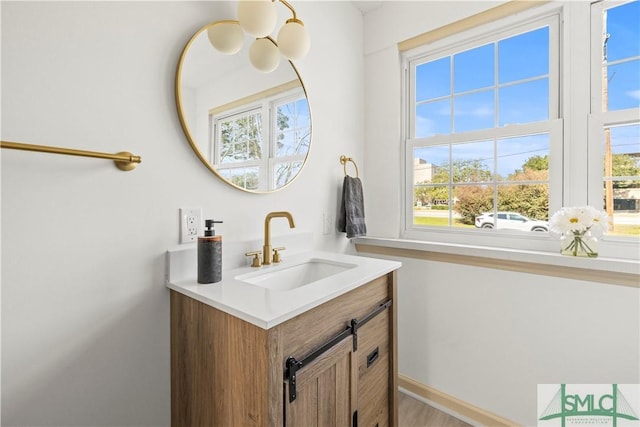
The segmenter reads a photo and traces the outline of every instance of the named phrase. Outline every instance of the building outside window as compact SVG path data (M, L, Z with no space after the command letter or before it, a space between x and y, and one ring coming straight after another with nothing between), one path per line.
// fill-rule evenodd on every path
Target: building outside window
M534 220L547 220L549 211L550 181L549 169L552 162L552 145L562 146L558 115L558 30L557 17L550 17L505 31L451 46L437 52L430 52L408 60L411 104L409 109L410 137L407 143L407 162L413 173L411 185L412 227L433 227L476 228L476 216L493 212L517 212ZM484 222L484 228L502 228L510 225L498 221Z
M615 221L610 237L637 241L640 236L640 77L640 1L628 2L602 2L572 6L591 8L591 40L578 40L563 35L563 7L557 6L526 18L510 18L467 34L457 34L404 53L405 127L405 236L445 236L441 241L457 236L516 236L520 241L547 236L545 224L553 213L571 200L573 180L566 181L568 125L588 127L588 141L570 141L574 150L581 145L588 154L588 203L607 210ZM592 70L578 70L588 77L575 80L588 82L591 74L591 86L570 88L591 94L591 114L588 122L574 109L562 107L570 98L566 61L568 49L591 51Z

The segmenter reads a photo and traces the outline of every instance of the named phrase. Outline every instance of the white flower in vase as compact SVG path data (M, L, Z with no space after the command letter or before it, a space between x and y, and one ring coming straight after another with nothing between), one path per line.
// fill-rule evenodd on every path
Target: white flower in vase
M598 238L605 234L609 229L610 223L610 219L605 212L596 209L590 206L583 207L564 207L553 215L550 219L549 226L551 232L562 236L562 246L561 253L565 255L595 257L597 256L597 251L595 247Z

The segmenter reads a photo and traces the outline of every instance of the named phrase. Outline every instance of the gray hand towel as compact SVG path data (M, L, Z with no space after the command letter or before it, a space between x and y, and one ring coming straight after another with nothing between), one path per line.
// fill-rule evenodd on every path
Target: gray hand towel
M352 177L348 175L344 177L341 203L338 220L338 229L342 232L346 232L346 237L349 238L366 235L366 226L364 216L364 212L363 189L361 181L358 177Z

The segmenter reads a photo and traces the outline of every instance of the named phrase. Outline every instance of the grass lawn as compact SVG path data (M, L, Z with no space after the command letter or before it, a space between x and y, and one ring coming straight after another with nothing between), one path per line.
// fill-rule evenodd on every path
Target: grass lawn
M614 224L614 230L609 232L608 235L625 236L631 236L640 237L640 225L634 224Z
M630 224L616 224L614 230L608 233L609 235L622 236L631 236L640 237L640 225ZM433 226L448 227L448 218L438 217L414 217L414 225ZM459 219L454 219L454 227L467 228L475 228L474 225L463 224Z
M448 218L434 217L414 217L414 225L439 226L444 226L444 227L448 226ZM476 228L474 225L463 224L459 219L454 219L454 227Z

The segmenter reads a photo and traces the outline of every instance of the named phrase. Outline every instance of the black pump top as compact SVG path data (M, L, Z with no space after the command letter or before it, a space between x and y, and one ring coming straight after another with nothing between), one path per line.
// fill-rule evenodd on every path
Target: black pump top
M214 224L219 223L223 223L223 221L216 221L211 219L207 219L206 221L205 219L205 234L204 232L205 237L214 236L215 236Z

